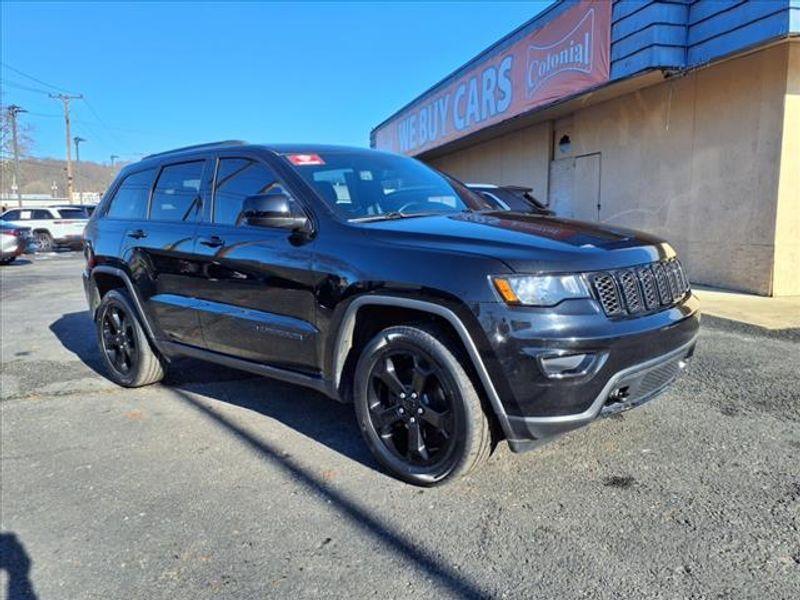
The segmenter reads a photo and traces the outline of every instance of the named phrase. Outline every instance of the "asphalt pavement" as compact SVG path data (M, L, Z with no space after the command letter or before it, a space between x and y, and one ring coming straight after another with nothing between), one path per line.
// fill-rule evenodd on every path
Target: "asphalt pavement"
M457 483L424 491L383 475L360 439L351 409L304 389L191 360L177 361L164 383L136 390L120 389L104 378L81 286L79 255L64 254L45 260L24 258L0 271L0 335L2 339L0 547L0 597L41 599L339 597L674 598L799 598L800 582L800 335L776 334L706 320L690 372L668 393L643 407L573 433L537 451L515 456L502 445L482 470Z

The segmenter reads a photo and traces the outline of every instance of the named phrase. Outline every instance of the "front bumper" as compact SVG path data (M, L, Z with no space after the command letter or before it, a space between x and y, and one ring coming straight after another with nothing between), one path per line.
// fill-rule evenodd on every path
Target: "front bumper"
M539 441L554 437L589 424L599 417L606 417L639 406L663 393L687 367L695 349L696 340L692 339L689 343L663 355L620 371L610 378L585 411L575 414L546 417L509 417L509 423L515 437L507 441L515 452L525 451L537 446Z
M497 304L482 304L479 318L489 345L482 356L503 406L501 418L512 450L519 451L535 446L540 441L583 426L597 418L644 403L663 391L677 378L693 353L700 320L699 304L695 296L689 295L677 305L650 315L616 320L607 318L592 301L564 303L555 309L523 309ZM561 377L548 373L543 362L544 357L584 355L594 359Z

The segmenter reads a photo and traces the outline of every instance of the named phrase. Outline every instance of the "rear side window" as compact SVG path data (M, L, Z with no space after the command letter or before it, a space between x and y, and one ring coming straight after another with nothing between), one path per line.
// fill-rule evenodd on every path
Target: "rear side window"
M278 181L273 171L265 165L248 159L230 158L224 158L219 160L215 181L214 204L214 214L213 221L216 223L233 225L237 224L244 200L249 196L265 193L277 188L287 193Z
M113 197L107 214L109 218L132 219L146 219L149 192L155 175L155 169L149 169L144 171L133 173L125 178Z
M166 166L161 171L153 194L150 218L154 220L179 221L189 220L194 214L199 203L204 161L195 161Z
M35 220L49 220L54 218L49 210L38 209L40 210L33 210L31 219Z
M58 208L57 211L61 218L68 219L88 219L88 213L86 209L80 208Z

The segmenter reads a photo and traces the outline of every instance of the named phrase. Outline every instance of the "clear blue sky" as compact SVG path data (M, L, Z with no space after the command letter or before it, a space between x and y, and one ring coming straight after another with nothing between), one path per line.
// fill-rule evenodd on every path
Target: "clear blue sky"
M53 86L84 94L89 102L75 101L73 133L89 140L81 146L81 158L106 162L112 152L132 161L136 155L214 139L242 138L251 141L304 141L367 145L370 128L479 52L551 4L553 0L535 2L501 3L302 3L290 4L230 3L2 3L2 62ZM60 104L46 95L19 87L52 90L3 66L2 71L2 104L19 104L31 112L21 118L34 127L34 156L64 156L64 128Z

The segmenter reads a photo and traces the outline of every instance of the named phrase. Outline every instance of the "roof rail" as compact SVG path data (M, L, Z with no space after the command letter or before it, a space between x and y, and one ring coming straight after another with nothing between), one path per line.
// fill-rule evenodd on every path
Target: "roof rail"
M156 153L150 154L142 158L147 159L154 157L191 150L204 149L222 146L222 147L243 145L247 142L240 140L224 140L222 141L212 142L193 145L178 148Z

